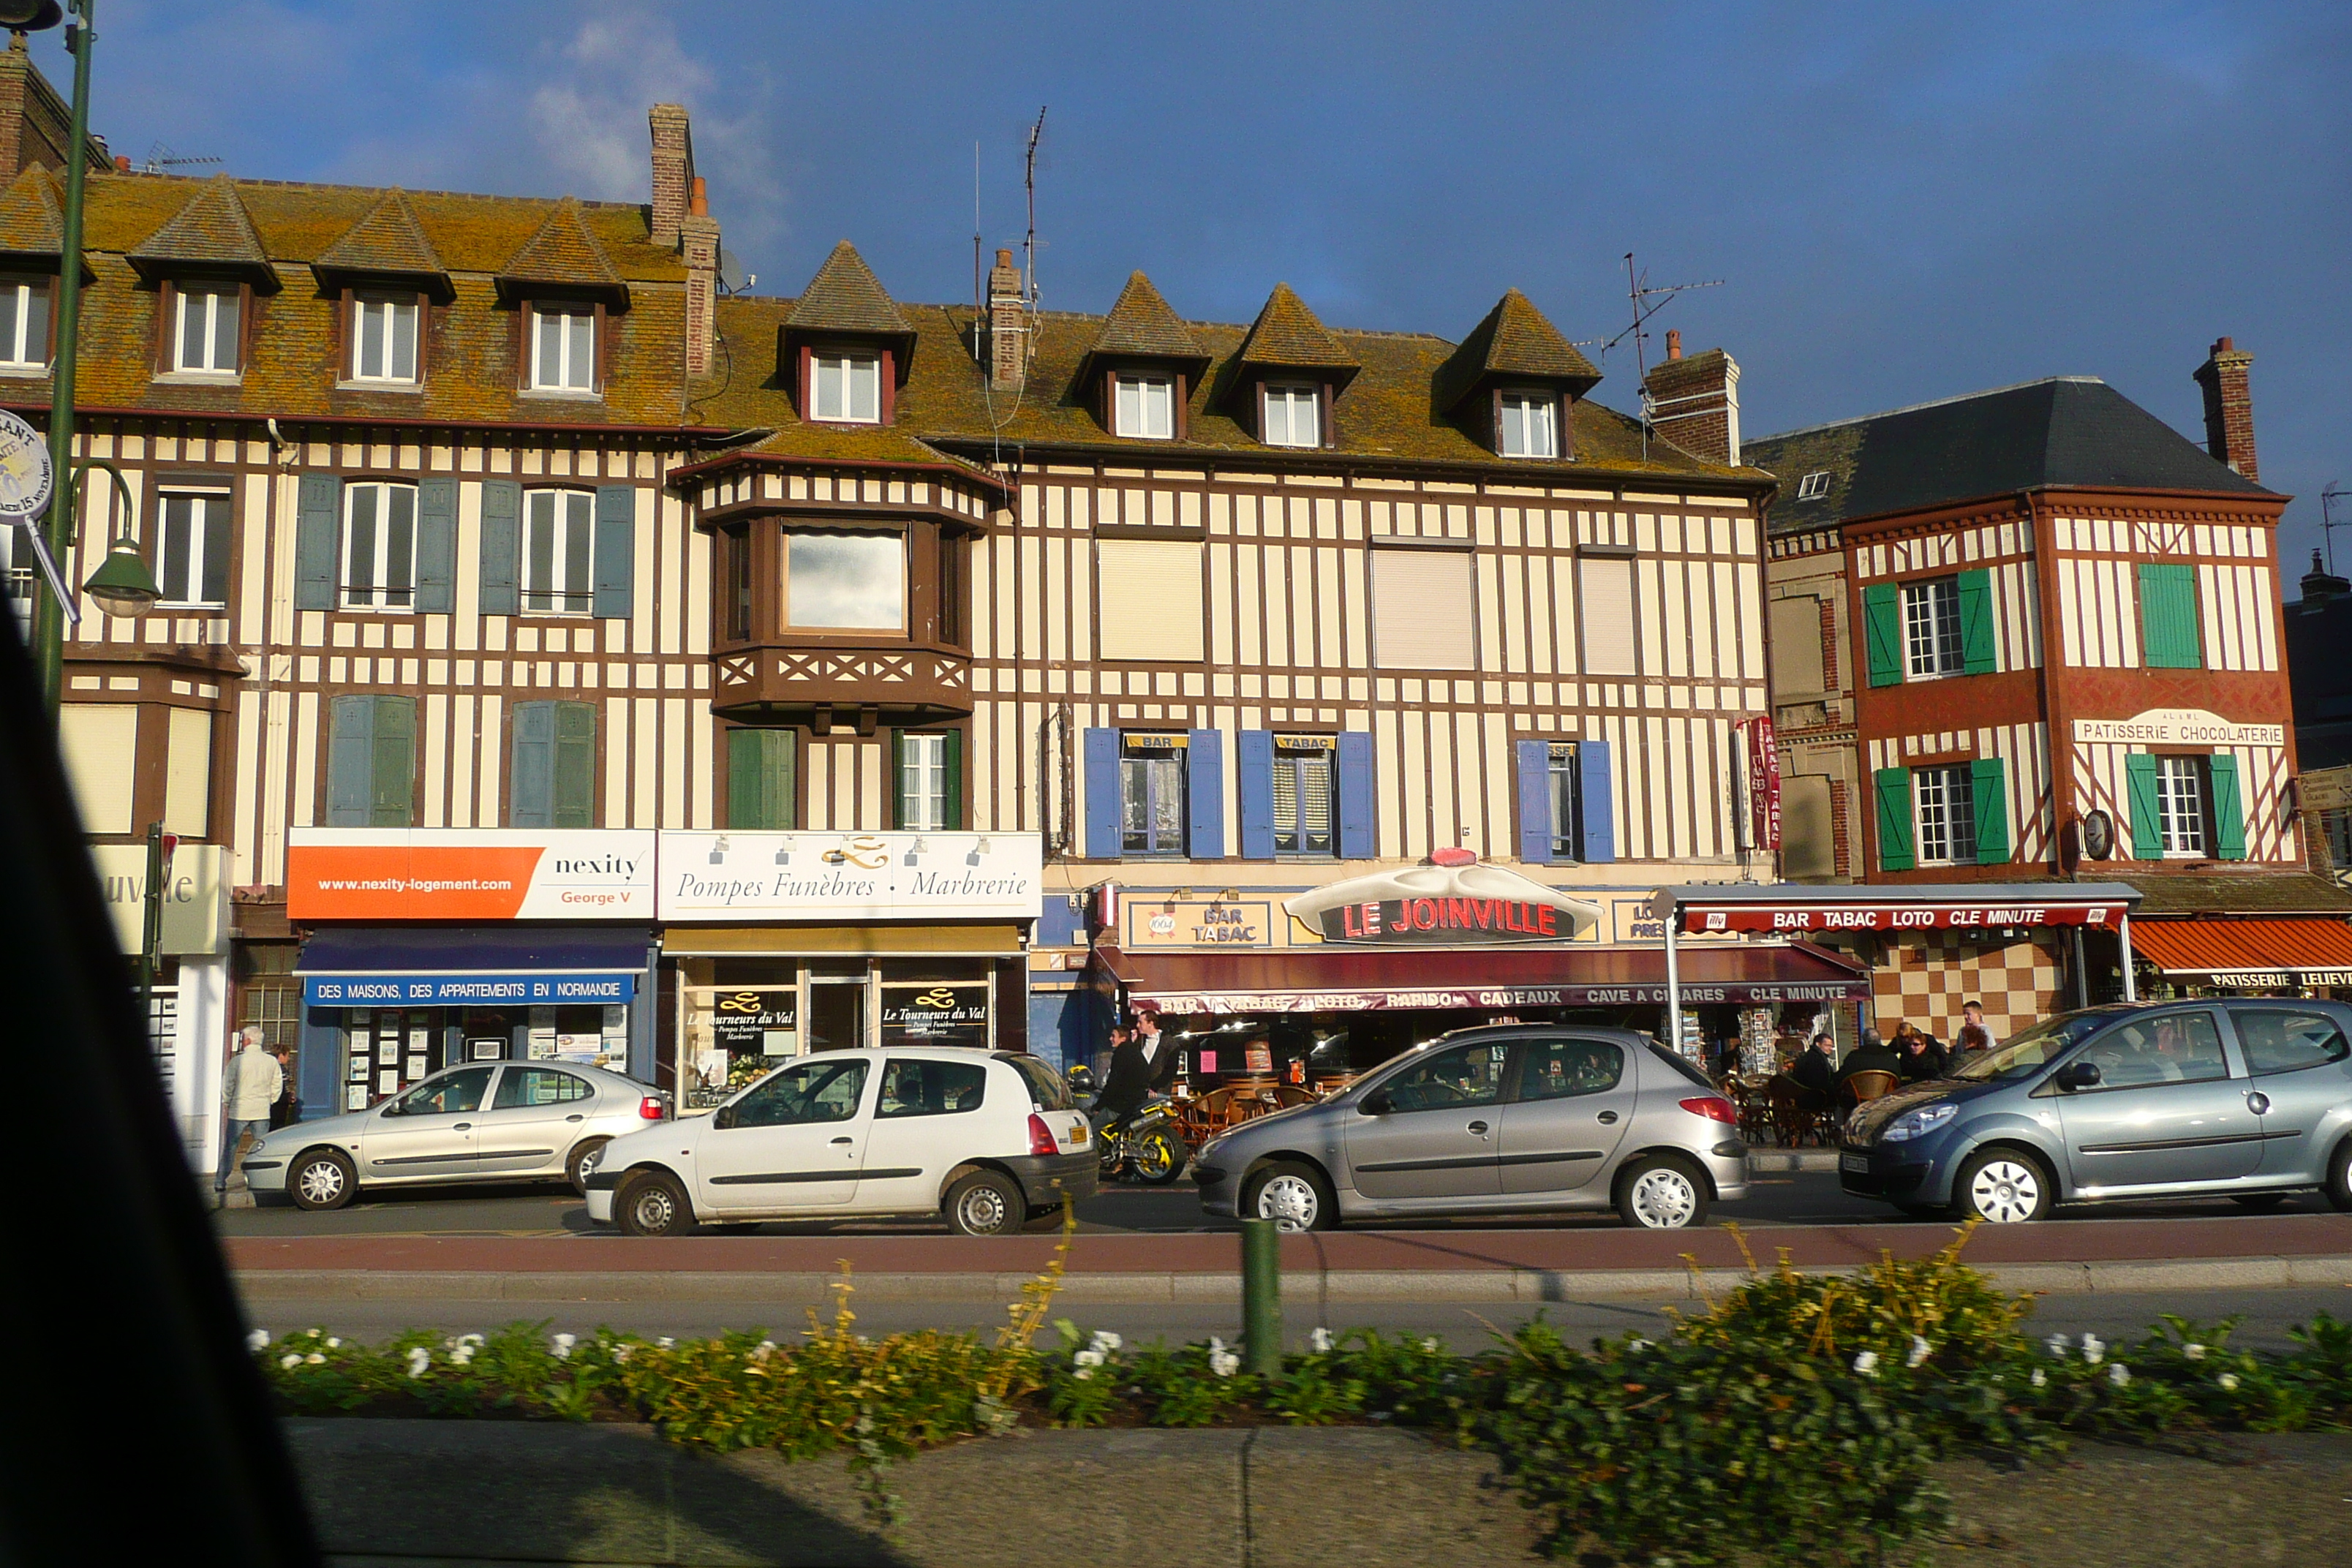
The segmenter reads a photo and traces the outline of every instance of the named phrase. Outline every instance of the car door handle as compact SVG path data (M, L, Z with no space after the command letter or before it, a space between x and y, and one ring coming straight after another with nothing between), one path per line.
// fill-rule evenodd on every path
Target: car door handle
M1466 1131L1474 1135L1485 1136L1488 1131L1489 1128L1487 1122L1484 1121L1473 1121L1467 1124Z
M584 1116L581 1113L573 1113L566 1117L566 1121L575 1123L584 1121Z
M831 1143L835 1146L850 1145L855 1142L851 1137L844 1136L831 1140Z
M1613 1110L1605 1110L1598 1113L1597 1120L1603 1124L1615 1124L1619 1120L1619 1114Z
M2265 1114L2270 1108L2270 1101L2265 1094L2259 1091L2251 1091L2246 1096L2246 1102L2251 1111L2257 1115Z
M473 1127L470 1122L455 1123L452 1129L454 1131L469 1131Z

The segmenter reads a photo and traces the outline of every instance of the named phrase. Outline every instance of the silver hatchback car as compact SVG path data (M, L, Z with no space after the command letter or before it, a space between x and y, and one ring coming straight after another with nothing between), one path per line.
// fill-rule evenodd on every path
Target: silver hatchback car
M305 1210L340 1209L364 1186L416 1186L488 1182L569 1181L581 1193L604 1148L614 1139L671 1116L669 1097L622 1075L588 1066L537 1061L466 1064L436 1073L370 1110L275 1129L252 1149L243 1165L251 1192L285 1194Z
M1576 1026L1498 1026L1458 1031L1420 1046L1328 1100L1255 1120L1209 1142L1198 1153L1192 1173L1210 1215L1270 1218L1286 1230L1328 1229L1348 1220L1475 1216L1615 1208L1629 1226L1672 1229L1703 1223L1711 1202L1745 1196L1747 1149L1736 1132L1734 1109L1696 1068L1631 1030Z

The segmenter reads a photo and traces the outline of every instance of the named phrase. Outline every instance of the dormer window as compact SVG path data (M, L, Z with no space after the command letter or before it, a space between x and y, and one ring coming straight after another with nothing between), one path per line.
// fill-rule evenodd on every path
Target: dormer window
M1507 390L1498 394L1497 453L1504 458L1556 458L1559 454L1558 423L1559 400L1554 393L1542 391Z
M236 374L238 371L239 334L243 290L237 284L186 286L174 290L175 317L172 369L184 373Z
M1826 496L1829 489L1830 473L1826 471L1817 471L1802 475L1796 494L1797 500L1809 500L1820 499Z
M531 308L532 339L530 388L537 391L591 393L595 389L595 310L591 304L576 303L540 304Z
M1174 436L1174 383L1171 377L1121 373L1114 375L1114 435L1125 437L1153 439L1172 439Z
M871 355L817 352L810 355L811 405L816 421L872 424L881 422L881 359Z
M49 286L47 280L0 279L0 366L11 369L37 369L47 363L49 334Z
M1263 386L1262 422L1263 439L1266 445L1315 448L1322 444L1320 412L1320 387L1309 384L1269 384Z
M352 352L350 374L353 381L405 384L416 381L419 310L416 297L359 294L352 302Z

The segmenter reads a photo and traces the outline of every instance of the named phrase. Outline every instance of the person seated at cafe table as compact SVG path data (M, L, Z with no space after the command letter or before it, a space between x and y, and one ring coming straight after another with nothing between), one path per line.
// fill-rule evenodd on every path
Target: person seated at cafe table
M1856 1074L1865 1072L1883 1072L1900 1079L1903 1060L1895 1051L1889 1048L1874 1028L1862 1031L1861 1043L1842 1066L1835 1079L1835 1088L1841 1091Z
M1835 1089L1837 1079L1833 1037L1827 1030L1814 1035L1808 1047L1801 1051L1787 1074L1804 1092L1807 1103L1813 1108L1827 1104Z
M1900 1076L1906 1083L1923 1081L1942 1077L1948 1067L1948 1058L1943 1047L1926 1033L1906 1024L1898 1035L1896 1047Z

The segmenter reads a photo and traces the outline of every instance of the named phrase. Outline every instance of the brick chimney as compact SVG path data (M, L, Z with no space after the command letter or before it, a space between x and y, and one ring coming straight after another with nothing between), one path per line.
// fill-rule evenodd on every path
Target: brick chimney
M709 214L705 180L698 175L691 180L687 213L678 223L679 244L688 274L686 302L686 373L690 379L709 375L715 341L715 302L719 255L720 226Z
M683 105L656 103L648 110L651 133L651 166L650 240L656 247L674 247L679 244L681 221L687 216L693 181L693 160L688 113Z
M992 389L1010 391L1020 387L1024 377L1030 350L1022 276L1009 248L1000 248L987 279L989 372Z
M2224 335L2214 342L2207 361L2193 374L2203 390L2207 444L2210 456L2250 480L2260 483L2252 420L2250 379L2251 353L2235 350L2232 338Z
M1741 458L1738 386L1740 372L1735 361L1720 348L1685 357L1678 330L1667 333L1667 358L1649 371L1643 382L1643 410L1655 434L1691 455L1714 463L1738 467Z

